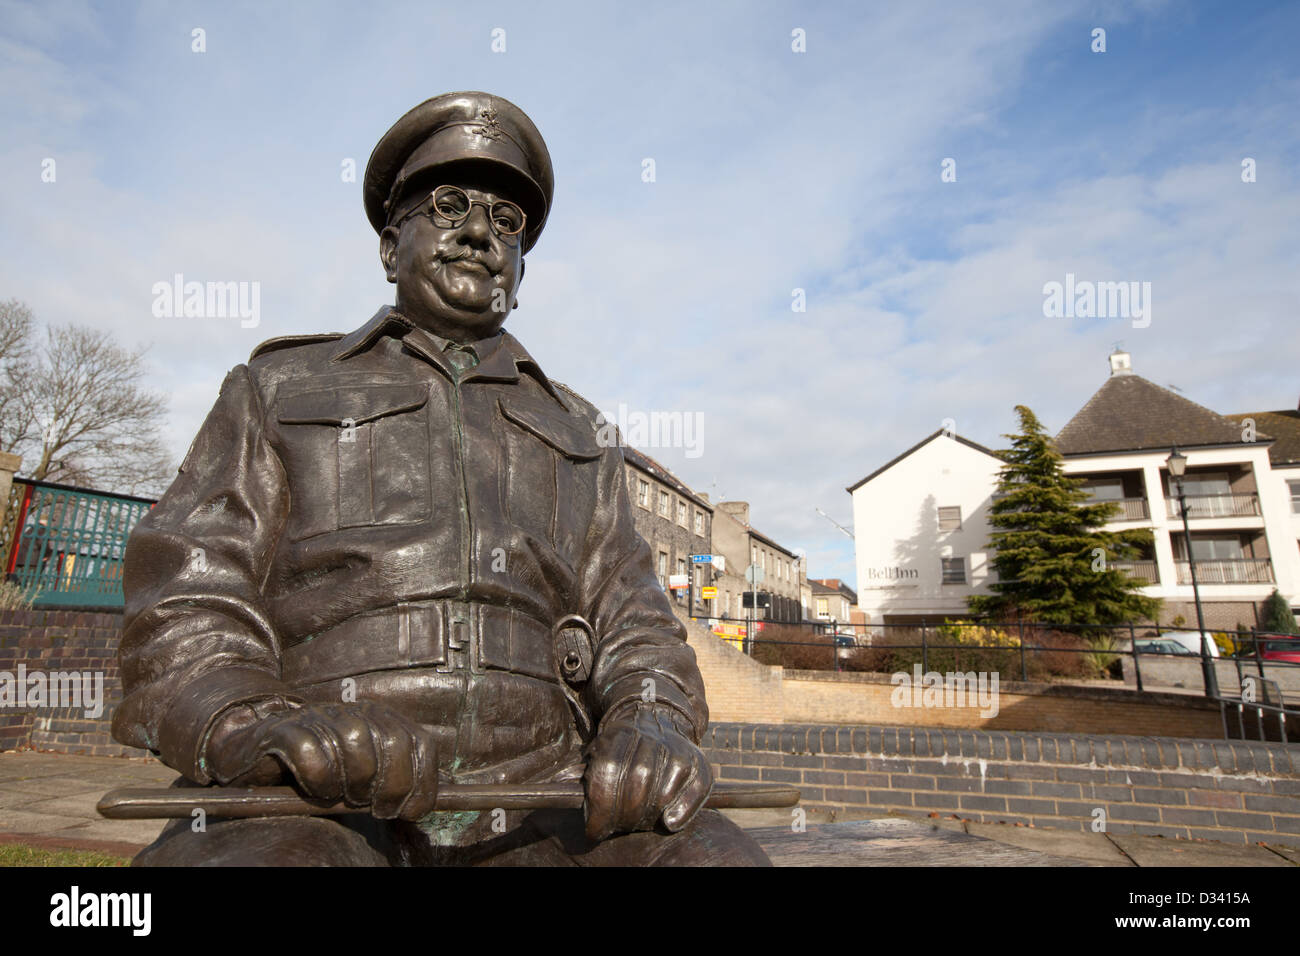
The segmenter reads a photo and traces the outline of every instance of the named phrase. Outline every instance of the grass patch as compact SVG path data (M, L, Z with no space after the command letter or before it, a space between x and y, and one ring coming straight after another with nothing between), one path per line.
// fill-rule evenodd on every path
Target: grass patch
M129 865L131 858L98 851L89 851L38 847L17 843L2 843L0 847L0 867L117 867Z

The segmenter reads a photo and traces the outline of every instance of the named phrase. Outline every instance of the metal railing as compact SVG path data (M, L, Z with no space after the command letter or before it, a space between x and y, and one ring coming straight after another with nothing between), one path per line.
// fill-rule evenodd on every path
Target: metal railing
M1195 561L1198 583L1202 585L1225 584L1260 584L1275 583L1270 558L1244 558L1242 559L1217 559L1207 560L1199 559ZM1175 561L1177 572L1177 584L1191 584L1190 562L1183 560Z
M1150 516L1147 502L1145 498L1121 498L1108 500L1118 506L1118 513L1109 520L1113 521L1128 521L1147 520Z
M1132 577L1152 585L1159 584L1160 580L1157 562L1153 560L1137 560L1135 561L1119 561L1112 564L1114 568L1125 571Z
M1185 495L1187 506L1187 517L1191 520L1207 518L1238 517L1252 517L1261 515L1257 494L1252 492L1208 495ZM1166 499L1168 518L1182 518L1177 497L1170 497Z
M34 607L121 607L124 602L122 584L123 558L129 534L155 500L15 478L6 514L3 554L5 578L31 597Z

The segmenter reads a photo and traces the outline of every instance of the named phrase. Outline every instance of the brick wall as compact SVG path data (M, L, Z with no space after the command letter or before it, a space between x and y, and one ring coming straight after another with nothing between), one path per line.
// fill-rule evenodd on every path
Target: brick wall
M16 677L19 664L25 665L28 672L86 671L103 673L104 711L98 719L89 719L82 708L0 709L0 750L31 748L77 754L128 756L145 756L145 751L120 745L111 738L111 716L122 695L116 655L122 624L122 614L48 610L26 611L0 611L0 671Z
M721 780L792 783L801 789L803 807L860 815L864 811L957 816L979 822L1002 822L1080 830L1090 828L1097 808L1105 811L1107 832L1210 839L1237 844L1260 841L1300 847L1300 747L1269 744L1127 736L1070 735L828 725L754 725L724 723L711 725L702 743Z

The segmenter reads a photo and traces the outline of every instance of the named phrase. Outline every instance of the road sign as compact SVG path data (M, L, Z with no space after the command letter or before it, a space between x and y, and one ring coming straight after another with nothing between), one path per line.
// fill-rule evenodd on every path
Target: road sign
M765 575L763 568L756 564L752 564L746 569L745 576L746 582L755 587L759 585L763 582Z
M692 564L705 564L712 563L714 559L713 554L694 554L689 556Z
M701 588L701 597L704 599L716 599L718 591L717 587L707 586Z

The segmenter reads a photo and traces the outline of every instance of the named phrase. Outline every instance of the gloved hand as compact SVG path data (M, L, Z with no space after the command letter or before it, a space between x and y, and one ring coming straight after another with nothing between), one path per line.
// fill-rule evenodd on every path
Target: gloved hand
M586 831L589 839L599 841L621 832L653 829L661 822L670 833L682 829L707 800L713 783L713 774L707 759L693 740L687 718L671 707L641 702L625 705L603 718L595 736L587 748L586 785Z
M415 820L434 810L437 792L436 746L429 730L390 708L372 701L341 704L311 705L250 720L247 715L232 714L216 726L206 748L207 766L213 777L224 785L253 786L280 783L290 773L307 796L368 809L376 818Z

